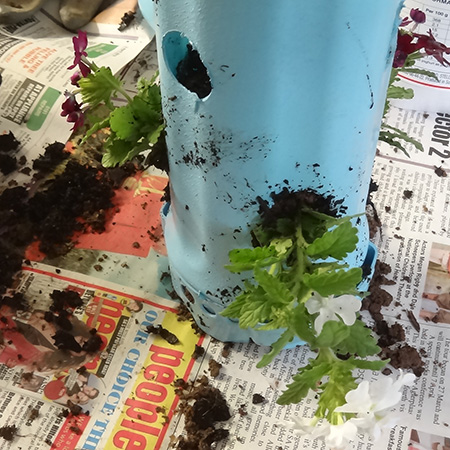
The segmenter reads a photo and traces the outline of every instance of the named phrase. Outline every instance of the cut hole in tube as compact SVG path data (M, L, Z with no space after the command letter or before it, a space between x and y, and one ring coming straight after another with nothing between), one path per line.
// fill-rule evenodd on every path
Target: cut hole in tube
M212 89L211 81L206 67L202 61L199 53L187 37L176 31L171 31L164 36L162 44L163 55L167 65L171 72L175 77L185 88L194 93L201 99L205 98L211 93Z

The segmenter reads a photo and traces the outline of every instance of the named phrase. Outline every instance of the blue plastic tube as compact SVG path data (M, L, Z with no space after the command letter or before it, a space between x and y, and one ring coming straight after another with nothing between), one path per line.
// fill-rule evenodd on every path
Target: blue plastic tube
M343 201L347 214L364 213L379 130L395 45L401 0L162 0L158 1L141 1L141 8L156 34L170 167L171 202L164 210L165 236L174 286L189 307L200 326L212 336L225 341L246 341L250 338L259 343L268 344L275 340L273 334L240 329L237 323L220 316L220 312L233 298L246 275L233 275L225 269L230 249L251 246L250 230L258 219L257 196L270 201L270 194L286 187L292 190L311 189ZM359 219L359 247L348 259L350 266L360 266L370 251L366 219ZM205 71L199 86L185 81L186 64L188 73Z

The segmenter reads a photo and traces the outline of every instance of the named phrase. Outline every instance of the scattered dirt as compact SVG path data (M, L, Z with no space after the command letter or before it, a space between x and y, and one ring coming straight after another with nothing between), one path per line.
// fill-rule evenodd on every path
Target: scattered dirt
M16 426L14 425L9 425L11 426L6 426L0 427L0 437L7 441L12 441L16 435L18 430Z
M216 388L210 386L206 376L195 382L188 383L183 380L177 380L175 384L177 394L180 398L179 411L184 415L186 436L178 436L176 448L183 450L209 450L215 448L215 444L225 439L229 436L229 431L221 427L217 427L217 422L221 422L229 420L231 416L229 408L221 392Z
M271 197L273 204L270 206L268 201L264 200L260 197L255 198L259 204L259 212L263 226L273 226L278 219L294 219L302 207L307 207L319 212L332 216L337 216L345 213L346 208L341 205L342 200L338 200L331 196L325 197L310 190L306 190L292 191L285 187L278 193L271 193Z
M233 347L233 343L228 343L228 342L224 344L223 348L221 353L222 357L227 358L230 356L231 350Z
M415 316L412 311L408 310L407 312L407 316L411 323L414 329L418 332L420 331L420 325L417 320Z
M266 401L265 397L258 393L254 393L256 394L253 394L252 401L253 404L260 404L265 402Z
M174 290L168 292L169 296L173 299L180 301L177 311L177 321L191 321L191 326L195 333L201 336L205 336L205 333L196 323L191 313L177 294Z
M81 158L70 157L70 153L66 151L62 143L55 142L47 147L42 155L32 163L35 172L31 183L27 186L15 186L3 189L0 194L0 293L5 291L11 284L13 275L20 270L25 249L34 241L39 241L39 249L51 258L66 254L73 246L74 232L104 232L107 217L114 213L113 203L114 191L126 177L136 171L135 167L129 164L119 168L105 169L98 163L95 148L93 158L85 157L86 163L81 162ZM20 144L15 138L13 133L0 135L0 154L16 151Z
M205 354L205 350L204 347L197 345L195 345L195 349L191 357L196 360L197 359L201 357Z
M424 370L424 363L419 352L414 348L407 344L400 345L402 346L391 348L382 348L382 358L390 358L390 363L394 368L399 369L411 369L416 376L421 376Z
M37 171L34 175L35 180L36 179L42 178L47 174L54 170L57 166L70 157L70 152L65 150L65 144L58 142L56 142L46 147L44 154L35 160L34 160L32 165L33 169Z
M413 191L411 190L404 190L403 193L403 198L406 199L411 199L413 195Z
M159 325L153 326L155 325L149 325L145 328L147 332L153 334L158 335L169 343L173 345L174 345L180 342L176 335Z
M20 142L16 140L16 139L12 132L10 132L7 134L0 135L0 171L5 175L7 175L18 169L18 165L17 158L14 156L20 146Z
M213 359L210 359L208 365L209 370L211 377L215 378L219 376L221 368L222 368L222 364L219 363Z
M129 12L125 12L121 19L118 29L119 31L123 31L130 26L130 25L135 19L135 12L131 11L127 11Z
M379 336L378 344L381 348L381 352L379 356L383 359L391 359L390 363L394 368L411 369L416 376L420 376L424 370L424 362L419 351L404 342L406 336L403 327L398 323L389 326L382 316L381 309L384 306L389 306L393 300L391 294L381 288L382 285L392 285L396 283L386 277L391 271L391 267L385 263L377 261L373 278L369 287L370 294L363 300L362 309L368 310L375 322L374 330ZM415 318L411 312L408 316L413 325ZM410 317L414 317L413 321Z
M442 177L447 177L447 172L441 167L436 167L435 165L435 169L434 172L437 176Z

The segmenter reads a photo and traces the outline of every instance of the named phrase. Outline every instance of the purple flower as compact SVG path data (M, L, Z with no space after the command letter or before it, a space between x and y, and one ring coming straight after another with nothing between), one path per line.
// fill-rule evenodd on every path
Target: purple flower
M75 131L79 128L84 125L84 115L81 106L83 105L78 103L74 95L66 91L66 100L63 102L61 116L66 117L67 122L74 123L74 125L71 130Z
M70 79L73 86L79 86L78 82L82 77L80 71L76 71L71 77Z
M450 48L444 45L443 43L436 41L430 29L428 32L428 35L418 34L414 34L415 37L417 37L417 46L424 49L426 54L434 57L438 62L444 66L450 66L450 62L444 58L444 54L450 54Z
M411 20L407 17L406 17L404 18L403 18L399 26L402 27L404 27L408 25L413 21Z
M74 60L72 65L68 67L69 71L78 65L82 76L86 77L91 71L90 67L83 61L83 57L88 56L86 51L88 41L87 40L87 36L86 32L80 30L78 33L78 36L73 36L72 40L74 48Z
M415 39L416 35L411 34L402 32L399 29L397 40L397 48L394 56L393 67L396 68L403 67L404 64L408 55L420 49L424 46L419 44Z
M410 16L413 21L418 24L421 24L425 22L426 20L426 16L424 12L417 8L413 8L410 12Z

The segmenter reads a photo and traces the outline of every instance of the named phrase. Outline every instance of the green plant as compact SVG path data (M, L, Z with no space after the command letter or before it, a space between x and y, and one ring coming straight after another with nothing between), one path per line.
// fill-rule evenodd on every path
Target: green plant
M281 336L259 363L258 368L267 365L295 337L307 344L317 354L305 366L300 368L277 402L281 404L298 403L312 390L317 394L318 406L313 419L304 430L315 436L323 435L328 444L337 447L356 437L356 433L363 430L356 420L359 413L343 409L357 386L354 369L380 370L388 363L375 358L380 350L370 330L359 317L362 293L357 289L363 275L361 268L349 267L345 262L346 256L355 250L358 241L357 230L351 222L355 217L336 218L324 209L320 212L308 203L308 199L320 197L313 193L303 191L287 194L286 190L277 195L273 195L274 205L271 211L266 204L263 208L262 223L253 231L258 244L253 248L235 249L229 253L231 263L227 268L233 272L252 271L242 293L221 313L226 317L237 319L242 328L251 327L260 330L282 330ZM289 204L290 213L282 213L273 218L271 214L277 207L277 202L290 197ZM373 417L371 423L365 422L365 428L372 430L378 426L380 418ZM368 404L360 408L370 408L374 405ZM333 436L339 436L338 441L334 440Z
M72 78L72 84L78 87L73 93L66 92L66 100L63 104L63 110L62 115L67 117L68 121L74 123L73 131L79 128L87 121L90 126L83 139L83 143L94 133L100 129L109 128L110 133L104 144L105 152L102 161L103 166L109 167L121 164L131 159L143 151L155 146L162 137L164 126L161 104L161 95L159 86L155 83L155 79L150 80L140 79L137 84L137 94L131 98L124 89L120 80L114 76L109 68L99 67L87 58L87 37L85 32L81 31L73 39L75 54L74 62L68 69L72 69L78 66L79 70ZM126 101L126 105L118 107L114 106L112 99L119 95ZM78 103L76 97L80 93L82 103Z
M415 30L419 24L425 23L426 19L425 13L416 8L411 9L409 17L403 19L398 30L397 45L387 93L383 119L379 136L379 140L385 142L394 147L402 151L409 156L404 143L411 143L418 151L423 151L423 146L419 141L411 137L403 131L386 123L385 117L390 108L392 99L411 99L415 96L413 89L400 86L396 84L400 81L400 74L421 74L437 81L436 74L430 71L414 67L415 63L420 59L429 56L433 56L441 65L449 65L450 63L444 58L444 54L450 53L450 49L443 44L437 41L430 30L425 34L416 33ZM411 25L410 29L406 28L407 25Z

